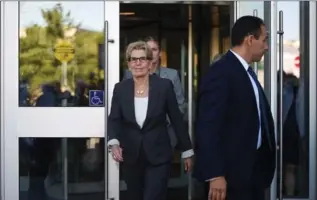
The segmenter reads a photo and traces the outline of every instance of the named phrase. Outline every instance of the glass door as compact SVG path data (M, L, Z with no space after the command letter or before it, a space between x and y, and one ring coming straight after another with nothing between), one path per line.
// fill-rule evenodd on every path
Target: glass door
M65 200L72 199L77 200L90 198L99 200L110 198L118 199L116 195L116 173L118 169L111 159L107 159L108 151L105 147L107 110L113 87L119 79L118 61L114 58L119 54L117 25L119 23L114 14L118 8L114 4L103 1L89 2L54 2L16 1L14 2L1 2L1 132L1 173L2 199L23 200L61 199Z
M272 74L276 74L276 79L272 82L271 89L272 87L271 95L277 97L271 103L276 105L276 129L278 145L277 168L276 177L272 186L271 195L271 199L316 199L316 139L316 44L316 2L308 2L278 2L272 4L274 19L276 28L271 35L276 33L277 55L278 55L275 67L271 68Z
M316 182L316 152L315 148L316 144L316 57L316 2L288 2L235 2L236 19L244 15L256 15L263 18L269 30L269 52L265 55L263 65L264 65L262 82L267 96L270 100L272 112L275 122L277 145L278 145L276 174L271 185L269 199L316 199L316 192L315 188ZM261 82L261 63L254 66L257 71Z

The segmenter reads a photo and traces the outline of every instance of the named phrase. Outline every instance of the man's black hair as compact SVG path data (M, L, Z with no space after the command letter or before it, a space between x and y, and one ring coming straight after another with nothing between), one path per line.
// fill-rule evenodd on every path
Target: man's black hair
M247 36L252 35L258 40L261 34L261 26L265 25L263 20L260 18L253 16L243 16L236 21L232 29L231 34L231 43L232 47L241 45L243 42L243 41Z
M157 43L158 43L158 42L157 38L156 38L152 36L145 36L144 38L143 36L143 41L148 42L149 41L153 41Z
M144 36L142 40L146 42L152 41L156 43L158 46L159 49L160 47L159 41L156 37L150 36L145 36L145 38Z

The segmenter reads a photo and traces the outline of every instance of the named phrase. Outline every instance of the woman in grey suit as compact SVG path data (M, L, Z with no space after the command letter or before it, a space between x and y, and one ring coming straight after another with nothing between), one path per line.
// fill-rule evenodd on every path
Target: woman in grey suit
M132 74L132 78L124 80L116 84L114 88L110 114L108 120L108 133L109 139L108 144L111 148L113 159L119 162L123 162L123 170L124 178L127 184L127 191L129 200L164 200L166 196L167 187L173 152L166 125L166 115L168 115L175 130L183 155L186 171L190 171L192 163L191 159L193 152L190 139L188 134L180 111L178 108L176 98L171 81L166 79L162 79L154 75L150 75L151 62L153 55L149 46L144 41L139 41L130 44L127 49L126 56L129 68Z

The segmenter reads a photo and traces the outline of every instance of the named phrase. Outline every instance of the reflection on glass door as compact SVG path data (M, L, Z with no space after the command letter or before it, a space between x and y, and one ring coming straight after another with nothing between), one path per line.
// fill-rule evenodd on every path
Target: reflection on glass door
M310 134L312 125L309 116L316 110L311 110L310 95L316 95L315 86L310 84L311 70L313 66L310 59L310 51L311 45L315 46L316 42L310 41L309 29L311 28L309 21L311 20L306 11L309 10L310 2L305 2L301 3L297 2L278 2L279 16L279 24L278 28L279 38L278 64L277 71L278 75L277 82L278 101L277 105L278 113L277 125L279 146L277 176L277 198L283 199L292 198L314 199L310 190L311 178L315 176L316 167L309 164L312 155L314 160L315 152L310 150L310 146L312 138ZM291 16L295 19L290 21Z
M107 199L106 189L107 185L107 156L104 145L108 98L105 94L105 88L111 88L118 79L114 68L106 70L106 63L102 60L106 55L107 40L105 38L105 2L40 2L24 1L22 2L2 2L4 12L3 27L1 34L4 38L2 49L6 49L2 69L1 79L4 90L1 90L2 103L6 108L3 115L8 120L4 121L5 128L0 137L5 139L4 146L4 175L1 182L5 184L4 199L21 200L67 199L78 200L89 198L98 199ZM109 72L113 76L110 81L106 82L107 75L105 71ZM99 105L91 101L92 97L99 98ZM110 24L112 19L107 19Z
M104 43L104 19L103 2L80 3L62 2L22 2L20 7L19 20L20 24L19 31L19 105L26 107L32 106L41 107L58 107L62 106L62 101L66 99L68 107L89 107L89 90L104 90L104 64L100 62L99 55L100 46ZM60 51L68 51L58 47L64 43L70 45L70 52L66 52L70 57ZM89 18L85 17L85 13L92 12ZM66 73L63 67L66 61ZM63 78L67 80L66 82L61 80Z

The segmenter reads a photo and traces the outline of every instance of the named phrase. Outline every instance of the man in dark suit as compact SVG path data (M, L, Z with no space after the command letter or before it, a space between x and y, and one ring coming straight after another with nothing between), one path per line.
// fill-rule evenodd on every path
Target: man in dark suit
M275 166L276 146L274 132L274 124L268 101L265 96L264 92L254 72L249 65L254 62L259 62L268 48L267 41L267 33L265 25L262 19L252 16L244 16L237 20L232 29L232 34L231 38L232 48L219 61L214 63L202 80L199 90L199 106L198 110L196 139L197 143L196 150L196 159L194 175L198 180L209 182L208 200L264 200L265 189L269 187L274 176Z

